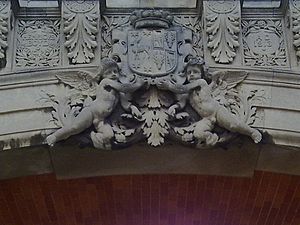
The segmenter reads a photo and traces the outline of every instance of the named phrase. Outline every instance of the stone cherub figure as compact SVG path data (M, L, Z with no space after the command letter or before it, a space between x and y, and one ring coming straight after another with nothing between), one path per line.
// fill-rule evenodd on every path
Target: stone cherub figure
M93 143L96 148L110 148L110 141L114 134L112 128L109 124L105 123L105 119L111 114L118 102L121 92L126 93L128 95L143 86L144 82L140 79L136 78L132 81L127 83L121 83L119 79L120 74L120 70L117 64L114 60L108 58L102 59L102 67L98 76L87 79L88 75L81 76L73 74L73 77L61 75L57 77L66 84L78 89L82 92L84 91L89 92L94 87L96 96L95 101L91 99L89 103L83 107L83 109L70 121L62 126L62 127L46 138L48 145L52 146L57 142L68 138L73 135L77 134L94 125L96 132L92 131L91 136ZM122 105L126 105L126 109L131 109L136 114L136 107L127 101L131 99L127 95L127 99L122 97L123 101ZM94 82L101 79L99 77L103 78L102 79L99 84Z
M235 86L247 76L241 76L236 80L224 81L225 72L218 72L211 74L211 82L208 84L204 68L204 61L197 58L191 58L187 64L184 71L187 82L184 84L180 84L169 82L165 82L159 85L178 94L184 94L189 93L188 98L189 101L194 110L200 115L202 119L195 123L193 134L198 141L198 143L204 141L207 146L212 146L216 144L219 138L217 134L212 132L215 125L216 124L232 132L240 133L251 137L256 144L261 141L262 137L261 133L256 129L252 128L243 121L242 121L225 107L225 105L218 101L214 95L220 95L220 92L227 91ZM221 88L222 82L226 84L228 88ZM223 93L224 97L227 93ZM184 105L182 101L180 105Z

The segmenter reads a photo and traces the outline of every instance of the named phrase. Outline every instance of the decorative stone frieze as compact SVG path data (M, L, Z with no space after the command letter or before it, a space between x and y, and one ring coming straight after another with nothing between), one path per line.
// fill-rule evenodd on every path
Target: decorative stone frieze
M19 19L17 23L18 27L17 28L16 53L15 63L17 68L18 67L22 68L27 67L33 67L58 66L60 62L60 24L59 20L37 20L39 19L31 20L27 20Z
M8 32L8 28L9 24L8 23L10 15L10 2L6 0L2 0L1 2L0 0L0 60L1 60L5 59L6 55L6 49L8 46L7 38Z
M95 55L94 50L98 46L97 39L97 34L99 29L98 24L100 14L99 9L99 1L90 0L82 1L67 0L63 1L63 5L62 9L64 30L65 38L66 38L65 47L69 50L67 55L72 64L77 64L90 63L94 59Z
M239 42L240 24L241 13L240 10L240 2L236 0L221 1L215 0L217 1L205 1L204 4L205 15L206 25L205 30L208 36L207 39L207 46L211 51L211 55L217 63L221 63L225 64L233 62L236 55L236 49L240 46Z
M290 0L290 5L291 19L291 23L293 34L293 44L295 48L297 57L299 62L300 54L300 1L298 0Z
M286 44L284 38L282 23L281 19L246 19L242 21L243 37L244 59L244 64L247 66L287 66L288 58L287 60Z
M136 10L127 19L123 19L119 26L113 22L114 17L104 19L106 24L114 24L114 29L107 25L105 29L111 38L107 36L107 53L112 58L103 58L100 73L92 73L84 71L74 71L57 74L57 78L66 88L66 92L61 95L47 93L47 98L53 107L52 116L59 129L47 136L46 142L52 146L57 142L68 138L73 135L83 132L87 132L94 147L105 150L119 148L141 141L147 141L150 146L160 146L169 138L201 149L215 146L224 143L239 133L250 136L256 144L262 140L261 132L251 127L256 118L255 100L262 97L257 90L241 91L238 87L248 75L242 71L216 71L212 74L206 69L204 61L198 56L201 52L199 48L201 39L197 36L193 36L193 32L201 30L198 26L198 18L178 18L175 24L173 14L162 10Z

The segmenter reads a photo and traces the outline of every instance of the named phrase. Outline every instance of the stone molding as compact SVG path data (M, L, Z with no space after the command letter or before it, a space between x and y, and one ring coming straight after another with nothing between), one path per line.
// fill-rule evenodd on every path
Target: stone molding
M300 99L298 66L290 66L299 64L288 54L298 55L298 17L299 12L298 1L290 0L291 22L290 28L281 12L273 16L263 14L263 9L249 15L244 14L240 1L231 1L205 1L200 11L190 10L172 10L170 14L160 14L163 22L154 24L149 20L139 20L142 18L130 18L130 10L119 12L103 9L100 13L99 1L62 1L62 16L45 15L41 18L36 17L32 8L27 12L10 14L10 1L0 1L0 56L1 60L0 81L0 91L3 101L0 110L0 120L3 125L0 134L1 146L5 149L22 147L44 143L44 138L58 127L52 121L51 110L53 106L49 103L42 105L41 100L43 93L54 93L58 96L66 90L75 88L58 78L60 73L76 74L82 70L94 76L97 72L100 60L109 57L116 61L123 74L128 74L135 66L132 60L133 54L128 57L128 51L132 53L132 48L128 46L127 32L133 35L136 30L148 29L150 25L162 30L171 44L174 36L178 34L176 51L170 48L173 52L177 52L176 65L171 63L168 71L164 66L159 69L163 59L157 53L156 62L151 62L158 67L155 71L148 69L159 77L174 73L176 82L183 82L178 74L183 71L187 62L193 56L204 58L210 72L221 71L237 72L242 70L249 75L237 86L237 90L246 93L245 97L248 101L251 91L264 92L264 101L254 103L252 107L256 109L251 126L269 134L276 145L300 146L298 137L300 132L298 99ZM169 134L169 116L165 114L165 106L159 106L164 108L161 113L166 116L165 122L158 125L157 139L153 138L154 131L145 126L140 129L152 146L161 145ZM159 85L159 79L171 83L174 76L152 79L146 68L142 75L140 68L135 68L135 73L149 86ZM157 16L158 10L151 9L148 13L150 17ZM152 100L158 94L153 90L148 97ZM130 83L134 77L122 80L122 84ZM169 103L178 100L173 95ZM221 44L218 37L226 37ZM150 121L157 122L153 114ZM145 106L138 105L139 110ZM291 52L290 46L296 50ZM157 35L153 31L150 35ZM15 101L19 97L22 101ZM10 60L14 63L5 63ZM11 17L15 18L10 22Z

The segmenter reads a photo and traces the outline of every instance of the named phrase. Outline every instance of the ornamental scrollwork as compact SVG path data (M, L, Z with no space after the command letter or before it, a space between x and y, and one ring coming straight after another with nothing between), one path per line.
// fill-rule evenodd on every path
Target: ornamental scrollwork
M102 18L101 25L101 29L102 47L101 45L102 56L103 58L111 56L113 44L114 44L112 38L112 33L115 29L120 28L124 26L129 23L129 16L119 16L113 15L109 16L107 15L103 15Z
M255 102L263 96L256 90L241 90L240 85L247 77L247 73L240 71L218 71L210 72L205 66L205 62L194 52L179 51L182 49L194 49L186 38L192 38L191 29L174 22L174 17L169 12L160 10L139 10L133 12L129 18L129 25L123 27L119 27L111 32L112 43L110 57L103 58L98 72L93 73L85 71L67 71L57 74L57 78L64 86L66 93L60 95L46 93L46 97L52 108L52 117L58 128L51 134L47 136L46 141L51 146L57 142L68 138L73 135L88 131L92 145L96 148L105 150L121 148L138 142L145 141L150 145L155 147L164 144L166 140L176 140L181 143L202 149L215 146L229 140L238 134L248 135L256 143L260 142L262 138L260 131L252 127L257 115Z
M192 34L192 40L188 40L191 42L191 48L193 49L188 49L185 47L184 51L194 51L194 54L198 56L203 58L204 54L203 53L203 40L202 35L201 18L198 16L188 15L184 15L186 16L174 16L174 22L179 25L191 30Z
M90 63L95 56L94 51L97 46L97 37L98 29L99 9L97 1L77 1L69 0L63 2L63 21L65 38L66 38L65 46L68 50L67 56L72 64L77 64Z
M208 36L207 47L211 49L211 55L217 63L232 63L236 55L236 49L240 46L239 42L240 24L240 12L239 1L233 0L229 1L211 1L205 2L205 6L206 14L205 18L206 22L206 32Z
M57 20L21 20L21 18L18 22L17 42L16 55L16 67L42 67L47 66L51 67L59 65L60 59L60 45L59 41L60 33L59 34L60 26L60 22Z
M268 19L264 20L245 20L242 22L243 32L244 58L245 65L250 66L287 66L287 55L285 45L283 32L282 27L282 22L280 19L276 20L272 19Z

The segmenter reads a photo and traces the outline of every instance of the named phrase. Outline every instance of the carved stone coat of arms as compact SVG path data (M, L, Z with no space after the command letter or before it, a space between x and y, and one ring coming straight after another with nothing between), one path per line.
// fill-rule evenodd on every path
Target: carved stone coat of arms
M200 148L208 148L227 141L238 134L248 135L256 144L262 140L261 132L251 126L254 122L256 113L255 102L260 100L262 94L256 91L244 91L239 87L241 82L248 76L244 71L208 71L202 58L198 55L193 42L194 30L175 22L173 15L166 11L160 10L137 10L132 13L126 22L111 31L111 48L108 57L103 58L99 72L94 74L86 71L64 72L57 74L57 78L61 81L66 88L66 93L62 96L46 94L53 107L52 118L59 128L46 137L46 141L50 145L85 131L89 133L90 140L95 148L104 149L112 149L125 147L138 142L145 141L152 146L159 146L168 141L175 141Z

